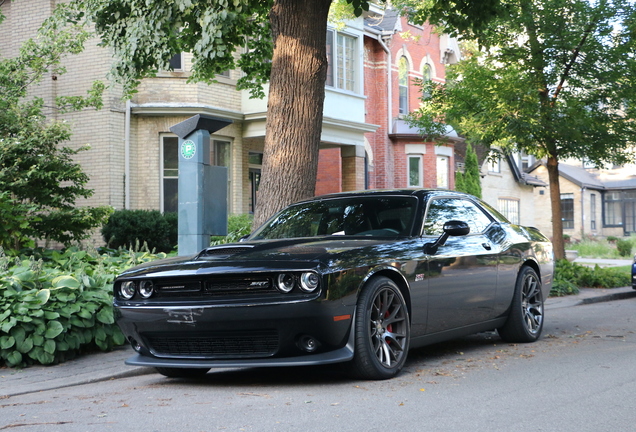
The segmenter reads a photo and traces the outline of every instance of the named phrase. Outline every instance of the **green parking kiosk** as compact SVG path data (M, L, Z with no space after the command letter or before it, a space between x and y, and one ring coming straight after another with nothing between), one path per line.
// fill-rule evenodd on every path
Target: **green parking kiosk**
M232 121L199 114L192 117L171 127L170 131L179 137L178 213L178 252L180 256L196 254L203 249L209 247L210 241L210 236L222 236L227 235L227 198L228 172L226 167L210 165L210 135L232 123Z

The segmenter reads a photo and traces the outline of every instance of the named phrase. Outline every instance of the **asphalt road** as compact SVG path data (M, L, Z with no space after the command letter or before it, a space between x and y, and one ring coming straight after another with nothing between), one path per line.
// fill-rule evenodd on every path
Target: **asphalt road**
M397 378L387 381L353 381L332 368L264 369L213 371L200 381L168 379L156 374L129 377L11 397L0 401L0 429L23 432L40 431L289 431L529 431L590 432L635 430L636 412L632 405L636 387L636 298L603 303L548 308L543 338L534 344L514 345L503 343L496 334L483 334L412 351L405 369Z

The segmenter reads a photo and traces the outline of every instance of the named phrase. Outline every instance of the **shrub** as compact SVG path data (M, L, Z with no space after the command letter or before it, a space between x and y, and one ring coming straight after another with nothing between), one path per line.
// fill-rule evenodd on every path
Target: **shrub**
M631 256L632 248L632 244L630 240L624 239L619 239L616 243L616 247L621 257L627 257Z
M211 245L216 245L228 243L238 242L240 238L250 234L252 223L252 216L248 214L244 214L240 215L230 215L228 218L228 235L224 237L222 236L211 237Z
M102 235L108 246L115 249L129 247L137 243L146 244L150 250L155 250L161 252L171 252L177 244L178 240L177 231L178 233L177 214L163 214L156 210L120 210L113 213L102 229Z
M559 260L556 264L553 285L550 294L552 296L562 296L572 294L577 294L579 291L578 287L605 288L611 288L627 286L631 284L630 276L616 269L610 268L602 268L597 265L593 268L588 267L573 263L566 260Z
M165 256L141 252L118 251L118 255L101 254L70 248L63 252L37 249L30 256L10 257L0 254L0 364L4 363L10 367L23 367L34 363L47 364L57 363L73 357L82 351L98 349L106 351L125 343L124 337L114 322L112 300L112 283L117 274L130 266Z

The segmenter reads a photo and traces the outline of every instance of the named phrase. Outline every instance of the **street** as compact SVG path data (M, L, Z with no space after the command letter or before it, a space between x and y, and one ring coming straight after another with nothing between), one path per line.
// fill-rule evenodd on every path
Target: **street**
M495 333L481 334L412 351L404 371L397 378L386 381L353 381L333 368L213 370L203 380L193 381L165 378L157 374L144 375L17 396L0 400L0 430L31 431L317 431L389 431L400 430L453 431L605 431L634 430L636 412L631 405L636 388L636 299L630 299L568 307L548 307L543 337L536 343L527 345L504 344Z

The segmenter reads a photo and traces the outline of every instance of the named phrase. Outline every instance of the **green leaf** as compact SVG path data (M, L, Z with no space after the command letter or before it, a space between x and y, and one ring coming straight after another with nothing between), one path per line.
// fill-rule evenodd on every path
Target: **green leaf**
M97 320L105 324L114 324L114 320L113 313L112 309L108 309L104 308L99 311L96 315Z
M36 296L39 302L43 305L47 303L49 299L51 294L49 289L42 289L40 290L39 290Z
M107 336L106 333L102 327L100 327L95 330L95 340L103 341L106 340Z
M60 276L52 280L52 288L70 288L75 289L79 288L81 284L75 277L68 275Z
M14 346L15 344L15 338L11 336L6 336L6 335L0 337L0 349L8 349Z
M0 329L2 332L9 333L10 330L16 325L17 321L14 317L10 317L8 321L5 322L0 325Z
M53 354L55 353L56 347L56 343L54 340L48 339L44 344L43 349L46 353Z
M33 348L34 344L33 343L33 339L30 337L25 338L21 343L16 343L16 349L20 352L24 354L28 353Z
M75 316L74 316L70 318L70 321L71 325L78 327L84 328L85 326L83 320Z
M57 312L49 311L45 311L44 313L44 317L48 320L54 320L60 317L60 314Z
M50 321L47 326L47 331L46 329L45 337L48 339L52 339L56 337L64 331L64 328L60 322L53 320L55 321Z
M33 345L36 346L42 346L45 340L43 336L38 334L34 334L31 336L33 343Z
M22 354L17 351L13 351L8 354L6 358L6 362L9 367L14 367L19 366L22 362Z
M124 345L126 341L125 337L121 331L118 327L115 327L115 330L113 335L112 338L115 345Z

